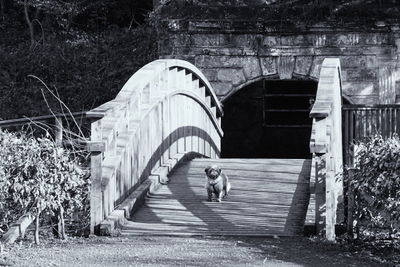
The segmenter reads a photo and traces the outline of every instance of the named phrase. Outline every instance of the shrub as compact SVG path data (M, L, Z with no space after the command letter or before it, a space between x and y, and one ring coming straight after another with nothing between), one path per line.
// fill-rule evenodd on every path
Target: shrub
M356 164L350 184L351 188L349 192L354 195L355 209L354 219L356 230L362 237L385 238L392 238L399 237L400 221L400 142L399 138L396 134L386 140L378 135L365 142L360 142L356 154Z
M61 220L72 215L76 211L81 210L88 211L88 199L89 187L88 170L84 168L78 155L72 150L68 150L57 146L53 140L48 135L44 137L38 138L21 133L11 133L0 130L0 228L6 231L10 224L26 213L31 213L38 218L40 214L47 214L51 216L61 216Z

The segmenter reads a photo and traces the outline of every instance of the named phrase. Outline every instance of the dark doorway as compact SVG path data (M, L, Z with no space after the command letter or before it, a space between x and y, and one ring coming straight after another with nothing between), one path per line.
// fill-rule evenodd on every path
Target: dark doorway
M312 121L309 117L310 105L310 99L315 99L317 87L317 82L311 81L292 81L270 80L263 80L251 84L242 89L227 99L224 103L224 116L222 122L222 127L224 131L224 136L222 140L222 157L229 158L310 158L309 146L311 131L311 125Z

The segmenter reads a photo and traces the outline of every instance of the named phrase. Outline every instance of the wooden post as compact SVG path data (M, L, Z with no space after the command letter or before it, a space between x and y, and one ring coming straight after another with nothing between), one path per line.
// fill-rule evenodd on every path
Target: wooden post
M351 183L353 179L353 174L354 176L353 170L349 170L348 176L347 187L347 200L348 198L347 205L347 231L350 236L353 236L353 231L354 213L354 195L353 188L351 184Z
M101 186L102 164L102 153L101 149L95 149L92 147L90 148L91 154L91 181L90 204L90 215L91 219L90 230L90 234L98 234L100 229L99 225L103 219L102 195ZM97 120L91 124L91 141L96 142L101 141L102 137L102 133L101 120Z
M56 117L55 120L55 125L54 129L55 137L55 141L57 145L57 146L61 147L62 146L63 136L63 125L62 118L58 117Z
M64 238L62 232L63 234L64 230L61 221L61 216L63 216L63 213L62 215L59 209L51 219L52 225L52 229L53 235L60 238ZM63 145L63 125L62 118L60 117L55 117L54 132L54 139L57 147L62 147Z

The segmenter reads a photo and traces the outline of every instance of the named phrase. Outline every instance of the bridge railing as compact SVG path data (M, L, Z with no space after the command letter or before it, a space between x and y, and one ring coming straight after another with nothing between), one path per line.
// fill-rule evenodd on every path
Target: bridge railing
M55 113L48 115L5 120L0 121L0 128L2 129L19 130L24 127L29 126L31 131L30 132L38 131L42 133L46 131L50 134L59 145L70 145L71 140L72 140L82 145L86 145L87 140L90 136L90 125L92 122L103 118L104 114L103 112L82 111L84 112L76 112L70 113L66 112L62 113Z
M347 105L342 107L343 132L344 162L349 167L353 167L354 155L354 141L365 141L366 138L370 138L376 134L379 134L386 138L390 137L394 133L400 134L400 104L393 104L391 105L376 105L372 106L358 105Z
M313 175L315 180L316 220L317 231L325 231L326 238L329 240L335 240L335 226L340 219L341 214L338 208L343 198L343 181L341 177L343 165L342 148L342 139L341 94L341 70L339 58L326 58L321 66L320 79L318 85L316 100L310 114L313 119L312 131L310 143L310 150L313 155Z
M128 196L140 186L151 184L150 189L158 184L165 182L165 176L184 155L191 153L212 158L219 157L220 149L220 140L223 134L221 127L222 108L210 84L201 72L194 66L187 62L179 60L157 60L145 66L133 75L124 86L115 99L104 104L91 111L97 113L104 113L104 117L92 123L91 128L91 140L89 148L91 152L91 175L92 179L91 194L91 232L95 234L99 230L101 222L122 212L125 216L129 216L129 210L124 209Z

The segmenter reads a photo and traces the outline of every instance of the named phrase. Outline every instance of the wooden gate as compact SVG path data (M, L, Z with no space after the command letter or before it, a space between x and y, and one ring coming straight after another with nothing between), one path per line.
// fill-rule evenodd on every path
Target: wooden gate
M353 162L353 147L352 145L354 141L359 141L364 140L376 134L380 134L384 137L388 137L394 133L400 133L400 105L378 105L370 107L362 105L343 105L342 110L343 145L344 164L351 166Z

